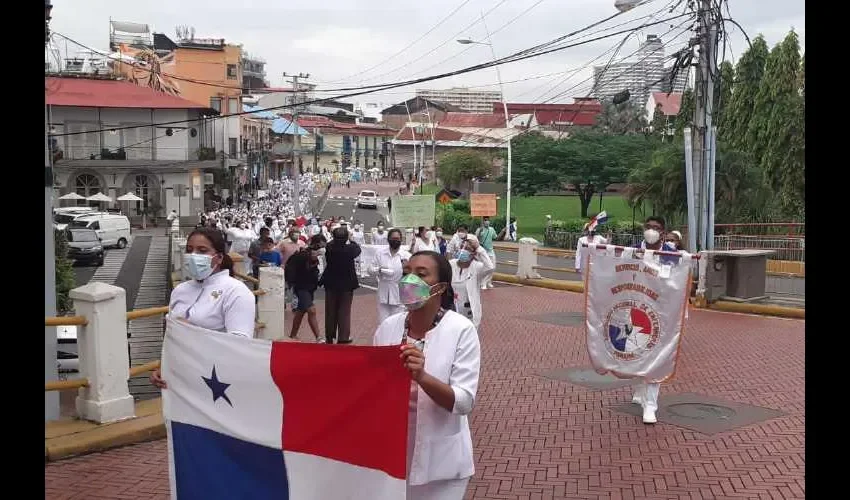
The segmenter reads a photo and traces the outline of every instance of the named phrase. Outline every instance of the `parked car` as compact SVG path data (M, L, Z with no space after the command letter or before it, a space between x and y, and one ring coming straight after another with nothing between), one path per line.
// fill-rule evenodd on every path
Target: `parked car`
M97 209L90 207L64 207L60 208L57 208L53 210L54 227L59 230L64 230L68 225L71 222L76 218L85 215L92 215L98 213Z
M88 215L75 218L69 225L69 228L85 228L94 230L100 239L104 247L110 247L115 246L121 249L125 248L128 244L130 240L130 223L128 217L123 215L119 215L104 213Z
M65 230L68 248L68 257L79 262L92 262L99 266L103 266L105 255L105 251L101 239L95 230L88 228L69 228Z
M377 195L374 191L364 190L359 193L356 204L357 208L364 208L366 207L377 208L378 204L378 199Z

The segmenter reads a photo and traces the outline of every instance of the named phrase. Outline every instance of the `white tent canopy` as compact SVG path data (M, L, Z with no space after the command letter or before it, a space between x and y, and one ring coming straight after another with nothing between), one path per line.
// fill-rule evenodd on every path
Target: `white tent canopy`
M97 193L97 194L90 196L86 198L87 201L104 202L113 202L113 199L108 196L103 194L104 193Z
M87 199L85 197L73 192L71 192L59 197L58 199L61 200L83 200Z
M125 202L123 201L132 202L140 202L145 201L140 197L136 196L135 194L129 192L117 198L118 202L119 201Z

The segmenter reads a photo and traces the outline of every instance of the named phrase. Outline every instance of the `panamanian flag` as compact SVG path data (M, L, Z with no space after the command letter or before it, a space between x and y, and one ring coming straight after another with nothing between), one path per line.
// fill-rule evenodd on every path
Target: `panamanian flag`
M167 427L172 499L320 500L339 499L364 500L405 499L406 489L406 439L410 377L400 361L398 347L367 347L293 343L251 339L206 330L168 318L162 358L162 375L169 387L163 391L163 411Z

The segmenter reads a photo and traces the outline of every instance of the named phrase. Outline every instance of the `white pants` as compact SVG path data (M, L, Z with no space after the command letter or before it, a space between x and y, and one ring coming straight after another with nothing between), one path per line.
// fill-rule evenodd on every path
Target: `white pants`
M649 383L647 384L643 383L636 386L635 385L633 397L640 398L643 408L657 411L658 407L658 399L660 391L660 383Z
M461 479L442 480L414 486L408 484L406 499L409 500L463 500L470 478L465 478Z
M496 262L496 256L494 251L488 251L487 253L493 264L493 270L489 270L484 272L482 276L481 287L482 289L492 287L492 282L493 274L495 270Z
M380 325L384 320L393 315L404 311L405 309L403 305L393 305L381 303L378 303L378 324Z

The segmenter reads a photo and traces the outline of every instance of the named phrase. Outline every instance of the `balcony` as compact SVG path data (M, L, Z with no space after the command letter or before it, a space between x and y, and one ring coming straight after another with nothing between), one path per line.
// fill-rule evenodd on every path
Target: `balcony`
M200 147L197 152L197 159L201 161L210 160L217 160L217 154L214 147Z

